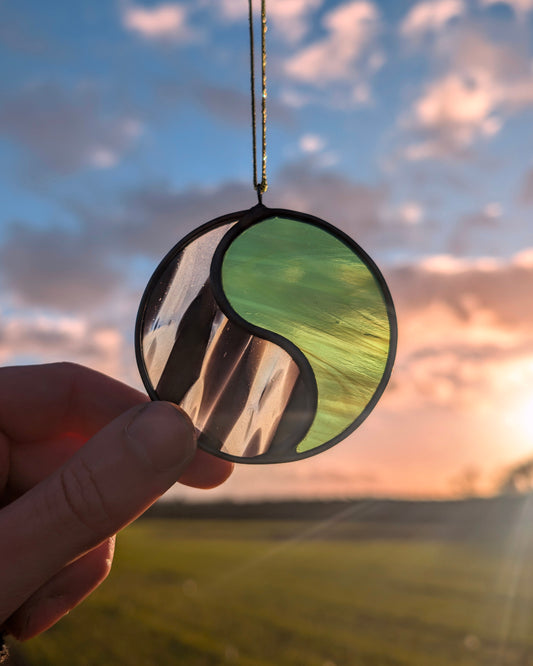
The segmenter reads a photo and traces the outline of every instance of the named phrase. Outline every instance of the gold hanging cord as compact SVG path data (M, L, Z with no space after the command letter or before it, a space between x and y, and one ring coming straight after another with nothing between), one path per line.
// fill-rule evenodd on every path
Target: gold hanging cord
M257 133L256 110L255 91L256 87L255 78L255 55L254 44L253 11L252 0L249 0L249 23L250 45L250 75L251 97L252 126L253 148L253 176L254 188L257 193L259 203L262 203L262 195L267 191L268 187L266 172L266 163L267 159L266 150L266 121L267 117L266 106L266 33L267 29L266 16L266 0L261 0L261 74L262 80L261 87L262 149L262 166L261 181L258 181L257 156Z

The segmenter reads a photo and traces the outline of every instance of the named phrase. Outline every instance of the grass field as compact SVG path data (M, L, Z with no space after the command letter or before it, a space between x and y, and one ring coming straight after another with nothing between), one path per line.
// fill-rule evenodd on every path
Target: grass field
M520 539L496 547L443 539L401 538L350 538L346 530L322 532L316 525L285 521L211 521L152 520L137 522L123 533L118 544L115 567L108 581L88 600L48 633L19 647L24 663L34 666L209 666L232 664L247 666L408 666L533 665L533 557L525 551Z

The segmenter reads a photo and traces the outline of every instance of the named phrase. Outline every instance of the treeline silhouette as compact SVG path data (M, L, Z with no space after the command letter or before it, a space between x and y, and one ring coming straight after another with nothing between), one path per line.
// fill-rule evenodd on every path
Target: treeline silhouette
M143 515L147 519L211 520L216 521L267 521L308 523L308 538L395 538L450 539L496 542L508 541L512 537L514 541L519 540L522 548L531 541L533 546L533 495L526 495L441 501L417 501L386 499L363 499L320 501L269 501L242 503L227 502L193 504L164 500L157 503ZM287 534L286 528L279 533Z

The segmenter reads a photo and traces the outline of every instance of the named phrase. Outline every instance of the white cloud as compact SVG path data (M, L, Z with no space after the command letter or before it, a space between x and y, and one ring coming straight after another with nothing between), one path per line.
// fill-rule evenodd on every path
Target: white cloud
M322 5L322 0L270 0L268 10L275 28L279 30L288 41L300 41L307 33L309 28L309 24L308 20L311 13Z
M423 217L424 211L420 204L414 201L408 201L399 206L398 211L399 217L405 224L410 225L416 225L420 223Z
M379 12L372 3L364 1L357 1L344 4L329 12L322 21L327 31L326 37L302 49L287 61L285 69L288 75L295 80L316 85L320 85L354 78L357 64L373 41L377 32L379 20Z
M418 39L425 34L437 32L449 23L452 19L462 15L465 11L465 6L463 0L432 0L414 5L408 13L400 26L400 31L403 37L410 39Z
M183 5L176 3L168 3L147 7L126 3L122 5L121 19L124 27L146 39L153 40L180 41L189 41L194 34L187 22L187 10Z
M329 169L339 163L340 159L339 155L334 150L325 150L327 145L324 138L316 134L304 134L299 141L299 149L306 157L306 163L311 165L318 170Z
M491 202L484 207L483 211L486 216L491 219L496 219L502 217L503 209L501 204L497 202Z
M323 4L323 0L269 0L267 8L267 21L272 24L273 29L277 32L288 42L296 42L302 39L308 32L310 15ZM217 5L224 18L231 21L242 20L248 18L248 3L242 0L216 0Z
M87 157L89 165L99 169L108 169L116 166L119 161L119 155L115 152L105 147L96 147L89 152Z
M114 167L120 162L122 155L122 149L103 144L87 149L87 164L98 169L108 169ZM143 131L143 126L139 121L132 118L124 118L116 128L116 132L122 136L125 142L132 141L141 135Z
M301 91L293 89L287 89L282 91L281 95L281 99L284 104L291 108L296 109L300 109L308 104L311 100L309 95Z
M301 137L299 142L299 146L302 152L307 153L314 153L319 152L324 149L325 145L324 139L318 135L314 134L306 134Z

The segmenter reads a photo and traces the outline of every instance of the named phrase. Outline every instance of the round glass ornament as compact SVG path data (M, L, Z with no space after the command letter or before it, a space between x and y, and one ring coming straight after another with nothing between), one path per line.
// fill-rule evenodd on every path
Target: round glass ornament
M172 401L186 410L197 430L199 446L210 453L236 462L269 463L300 460L330 448L358 427L377 403L389 380L396 352L397 326L393 302L385 280L372 259L348 235L316 216L258 205L251 209L218 217L190 233L171 250L156 269L142 297L136 324L135 342L137 361L144 385L151 398Z

